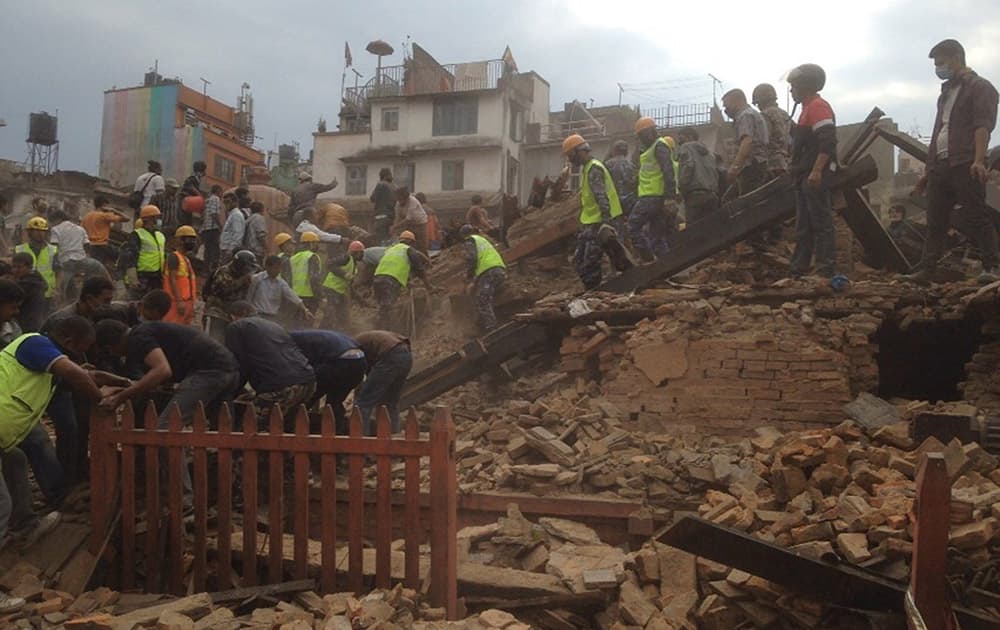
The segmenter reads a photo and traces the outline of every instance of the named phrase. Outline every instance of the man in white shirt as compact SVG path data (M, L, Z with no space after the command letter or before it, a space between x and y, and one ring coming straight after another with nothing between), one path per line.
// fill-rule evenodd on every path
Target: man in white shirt
M138 208L140 208L150 204L154 196L164 193L166 188L165 181L162 175L162 165L157 161L151 159L148 163L148 171L137 178L133 190L143 192L143 199Z
M100 276L110 279L107 269L97 260L89 257L86 252L85 246L89 244L89 239L85 229L69 220L65 212L60 210L51 212L50 243L58 247L57 259L62 271L58 289L57 299L75 300L76 295L67 295L67 287L75 282L77 276L81 276L80 283L90 277Z
M402 230L408 230L415 234L415 247L423 254L427 255L428 239L427 227L428 219L427 214L419 200L405 186L396 189L396 221L392 228L392 232L396 233Z
M296 241L300 239L302 234L306 232L313 232L319 236L320 242L337 244L346 239L340 235L322 230L316 225L313 222L315 210L312 208L308 208L302 211L302 219L296 227Z
M249 207L242 207L250 204L249 199L240 199L228 192L222 199L228 205L233 199L237 200L236 207L227 212L227 217L220 236L220 246L221 262L226 263L230 261L235 252L244 248L247 218L250 214Z

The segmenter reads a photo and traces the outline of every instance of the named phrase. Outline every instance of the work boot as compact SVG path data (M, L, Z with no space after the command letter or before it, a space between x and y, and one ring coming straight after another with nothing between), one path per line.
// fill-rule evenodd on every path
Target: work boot
M987 285L995 282L1000 281L1000 276L995 268L987 269L984 268L977 277L977 282L981 285Z
M22 598L14 597L4 593L0 593L0 614L7 614L16 612L23 608L27 601Z

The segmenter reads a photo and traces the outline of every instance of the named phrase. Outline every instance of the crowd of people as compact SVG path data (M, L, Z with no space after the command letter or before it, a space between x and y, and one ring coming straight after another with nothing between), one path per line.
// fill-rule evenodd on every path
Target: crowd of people
M9 263L0 259L0 410L0 452L4 461L0 478L0 543L30 544L60 522L60 508L73 488L88 478L89 419L96 406L113 409L128 401L158 403L161 429L166 427L167 411L175 406L187 422L201 402L211 413L222 404L240 399L254 402L263 423L276 405L285 410L331 405L340 434L348 431L345 401L353 391L365 435L375 435L374 414L380 404L388 408L393 432L400 431L399 401L412 364L411 343L395 304L414 276L430 288L428 246L435 239L425 201L384 177L394 200L394 239L370 246L318 224L315 196L337 184L308 187L311 177L300 177L301 195L293 195L295 228L270 236L266 208L243 187L224 192L218 185L204 191L205 164L198 162L182 187L162 175L159 163L149 162L149 171L139 177L129 201L134 216L111 208L107 197L96 195L93 209L80 219L56 210L28 218ZM504 262L492 244L470 225L459 230L468 247L470 287L480 286L484 331L496 326L492 300L504 279ZM352 303L368 304L371 295L378 307L375 329L365 330L352 315ZM44 516L33 511L29 469L49 510ZM113 225L130 223L133 229L112 237ZM476 213L480 225L489 226L487 215Z
M802 64L787 74L791 97L801 111L796 121L777 104L777 90L769 83L754 87L749 102L743 89L732 89L723 95L723 107L735 130L735 154L727 167L698 137L696 128L683 128L674 137L658 135L654 119L643 116L635 124L637 147L632 160L625 140L615 143L603 163L594 156L587 140L576 133L563 140L563 151L571 165L580 169L581 214L574 265L584 287L591 289L601 285L604 256L620 271L631 265L618 254L628 244L641 264L651 262L668 254L670 238L678 231L682 212L687 228L712 218L727 199L748 194L780 176L792 177L796 198L795 245L788 274L794 278L813 276L830 280L837 276L832 200L832 192L838 171L836 117L832 107L820 94L826 83L826 71L814 64ZM997 228L985 205L985 185L988 179L987 144L996 122L998 95L993 85L968 67L963 46L955 40L942 40L929 53L942 84L925 170L913 193L927 196L927 229L922 229L906 219L906 207L898 203L891 208L888 231L920 264L908 279L920 283L932 282L951 230L956 227L978 246L983 268L977 279L984 284L1000 279ZM768 246L781 237L780 226L769 226L748 238L753 247Z

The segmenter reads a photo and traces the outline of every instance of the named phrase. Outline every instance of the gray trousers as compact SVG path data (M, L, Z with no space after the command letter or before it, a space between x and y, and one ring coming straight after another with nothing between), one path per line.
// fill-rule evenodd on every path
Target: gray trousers
M28 465L27 458L19 448L13 448L0 454L0 460L3 464L0 468L0 542L11 531L30 529L39 521L32 508L32 499L28 475Z

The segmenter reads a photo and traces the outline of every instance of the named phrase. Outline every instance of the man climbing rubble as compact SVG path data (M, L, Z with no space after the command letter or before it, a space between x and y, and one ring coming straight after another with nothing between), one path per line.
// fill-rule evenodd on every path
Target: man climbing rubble
M601 262L606 251L618 271L622 271L632 266L619 239L619 234L613 226L613 222L620 222L623 215L622 207L610 173L600 161L592 157L590 146L582 136L574 133L565 139L562 146L562 152L573 166L581 167L580 190L581 212L579 218L580 227L577 236L577 245L574 257L574 266L585 288L590 291L600 285L602 278Z
M642 117L635 123L635 131L640 144L638 179L638 199L628 221L629 236L636 251L643 261L648 262L663 256L669 249L667 238L673 233L677 215L676 192L676 169L672 149L666 138L658 136L655 122L650 117Z
M464 240L464 249L467 265L468 293L475 294L476 302L477 324L481 332L485 333L494 329L498 325L494 309L495 301L506 280L506 266L501 255L492 244L471 225L467 224L461 227L460 234Z

